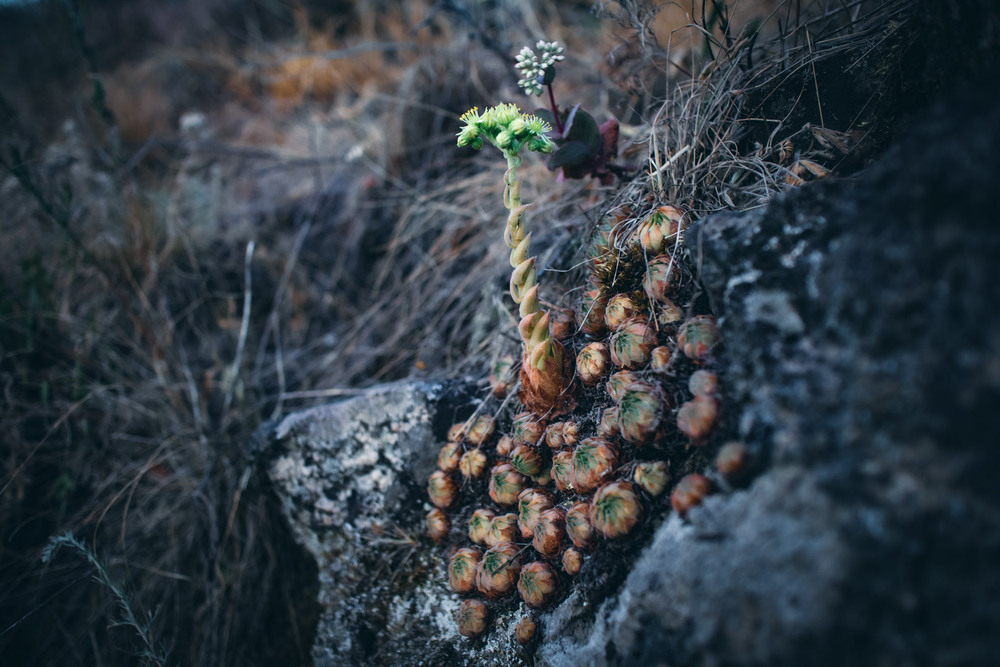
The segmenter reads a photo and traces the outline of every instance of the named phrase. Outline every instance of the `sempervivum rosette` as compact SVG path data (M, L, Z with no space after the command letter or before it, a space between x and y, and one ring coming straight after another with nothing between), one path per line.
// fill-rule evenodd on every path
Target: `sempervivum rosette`
M460 593L468 592L474 589L476 584L476 569L482 555L477 549L469 548L461 548L454 553L450 560L448 570L449 583L453 590Z
M640 225L635 234L637 240L647 253L657 253L668 249L676 242L678 232L683 229L683 213L678 207L668 205L655 208Z
M688 320L682 325L677 337L678 346L687 357L695 361L700 361L704 360L721 339L715 318L707 315L699 315Z
M624 323L621 327L612 337L609 345L612 362L617 366L632 370L642 368L649 362L651 353L657 344L656 333L643 318L635 318Z
M553 508L552 497L545 491L541 489L526 489L518 496L518 523L522 537L527 538L532 537L535 526L541 512Z
M484 544L490 528L490 524L495 515L493 511L481 508L474 511L467 523L469 539L473 542L479 544Z
M488 489L491 499L498 504L506 506L515 504L520 493L525 487L527 482L526 478L515 470L510 464L505 463L496 466L490 471Z
M589 505L585 502L574 503L567 511L565 521L567 534L575 546L582 549L591 547L593 545L594 533L589 517Z
M430 476L428 482L428 493L431 503L442 509L449 507L454 500L457 494L457 488L454 483L448 475L440 470L436 470Z
M639 500L632 487L628 482L619 481L606 484L597 491L591 501L589 515L591 523L595 530L607 538L616 538L626 535L635 526L641 515L641 506Z
M476 585L481 594L489 598L499 597L511 591L517 581L520 570L520 565L517 559L519 550L513 543L500 543L486 551L477 565L476 574Z
M541 512L537 518L533 532L532 546L545 557L551 558L558 554L562 546L563 540L565 520L565 512L560 508L552 508Z
M661 461L655 462L642 462L637 465L634 474L634 482L647 493L653 496L658 496L665 490L666 486L669 482L670 477L665 463Z
M618 421L621 437L634 444L641 445L646 444L654 439L661 427L666 405L666 397L659 385L637 380L623 390L618 407Z
M589 493L600 485L611 473L617 465L617 453L609 441L599 438L588 438L583 441L573 450L572 465L572 477L574 490L582 494Z
M554 571L545 562L531 562L523 567L520 573L517 589L521 598L529 607L536 608L541 607L553 597L557 589L558 579Z
M460 634L466 637L471 638L477 637L486 630L488 621L489 614L487 606L481 600L469 599L462 602L456 615L456 620Z
M677 288L680 278L680 267L679 262L669 255L660 255L650 260L647 266L643 283L643 288L651 302L670 302L670 296Z
M610 353L607 345L602 342L594 342L585 346L577 356L577 373L583 383L588 386L593 386L606 375L610 367Z

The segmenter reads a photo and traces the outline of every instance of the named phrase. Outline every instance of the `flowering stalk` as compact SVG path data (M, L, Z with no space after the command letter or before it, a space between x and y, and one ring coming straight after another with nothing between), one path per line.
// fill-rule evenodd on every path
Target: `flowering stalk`
M509 287L510 295L519 308L519 331L522 341L522 403L539 415L558 408L565 387L563 349L561 344L550 335L550 314L538 307L536 257L529 257L530 234L526 229L525 212L529 205L522 204L520 196L521 180L517 171L521 163L520 151L524 148L541 153L551 153L555 146L546 134L552 130L546 122L534 116L523 114L514 104L500 104L480 114L475 107L461 117L465 125L458 134L458 145L481 149L484 138L502 151L508 166L504 176L504 205L509 211L504 236L505 243L510 250L511 277Z

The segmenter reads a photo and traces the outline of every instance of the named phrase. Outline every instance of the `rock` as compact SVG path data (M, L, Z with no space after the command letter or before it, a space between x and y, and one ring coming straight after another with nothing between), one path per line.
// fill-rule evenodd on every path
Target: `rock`
M673 515L664 522L618 592L587 618L560 608L548 620L538 658L545 665L699 665L988 664L1000 650L1000 639L987 629L1000 625L1000 496L994 475L1000 461L1000 239L993 200L1000 177L1000 132L994 123L999 107L988 93L973 92L954 108L941 108L910 138L853 181L822 182L787 193L756 212L712 216L688 232L688 239L725 340L727 367L720 373L729 408L739 411L739 435L770 467L746 489L712 497L690 513L688 525Z
M518 619L509 613L494 622L509 625L510 631L473 643L460 637L453 618L461 600L446 586L445 557L426 536L423 521L427 510L426 479L435 466L439 447L444 443L448 426L467 417L485 391L468 381L405 382L380 386L351 399L292 414L257 438L257 458L266 470L295 536L319 564L321 614L313 650L315 665L372 664L459 664L473 659L478 664L517 664L521 661L508 640Z

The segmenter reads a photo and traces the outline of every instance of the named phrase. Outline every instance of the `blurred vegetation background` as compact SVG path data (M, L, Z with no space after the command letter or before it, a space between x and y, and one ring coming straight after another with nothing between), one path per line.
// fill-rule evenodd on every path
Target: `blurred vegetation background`
M555 89L563 104L581 103L600 121L615 115L622 124L621 160L639 173L651 164L660 196L703 212L758 203L777 189L826 173L789 165L809 150L781 157L778 134L734 142L726 133L736 75L753 70L754 41L776 43L784 55L812 52L808 37L856 25L863 4L774 1L665 3L508 0L106 0L44 0L0 6L0 475L0 665L308 665L318 607L314 566L295 546L245 446L260 425L289 412L388 380L470 374L484 379L490 360L517 345L516 323L506 303L507 257L500 242L502 161L454 147L458 118L466 109L508 100L537 107L517 90L513 54L542 38L567 45ZM589 181L559 182L539 161L525 165L526 199L535 202L536 242L548 284L572 286L586 236L620 190ZM718 95L680 95L715 77L722 54L732 54ZM687 176L669 180L670 154L686 145ZM74 536L44 564L40 555L51 537L71 532ZM733 167L760 174L750 187L731 180ZM556 306L573 307L572 290ZM842 162L845 153L817 146ZM632 201L651 192L632 189Z

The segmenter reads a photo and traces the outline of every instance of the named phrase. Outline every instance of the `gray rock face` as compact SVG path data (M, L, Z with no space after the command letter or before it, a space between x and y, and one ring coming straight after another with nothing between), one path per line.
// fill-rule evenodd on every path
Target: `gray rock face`
M788 193L757 212L710 217L690 232L689 241L726 341L727 368L722 378L739 413L739 434L770 467L745 490L712 497L683 524L675 515L663 524L616 596L606 601L593 623L550 622L538 657L552 666L634 664L695 665L989 664L1000 648L996 635L986 630L1000 623L1000 497L994 477L1000 451L1000 233L993 200L1000 177L1000 135L995 124L997 105L974 94L957 124L943 109L914 136L855 181L821 183Z
M438 448L444 442L448 427L470 415L483 389L465 380L437 383L419 382L384 385L351 399L290 415L265 436L260 455L297 539L316 560L319 569L321 617L313 650L315 665L395 664L517 664L521 659L507 640L512 632L498 634L504 641L482 642L471 648L459 634L453 618L461 601L447 588L444 560L425 537L426 480L436 464ZM511 617L501 617L497 622L511 624Z
M513 614L500 617L486 640L469 642L458 636L451 617L460 600L446 589L443 560L422 534L426 479L447 425L470 412L476 394L465 384L392 385L356 399L291 416L278 427L267 451L269 471L297 535L321 564L323 614L315 650L316 664L536 664L564 667L587 665L988 665L1000 650L1000 527L1000 487L994 479L1000 458L1000 232L993 200L1000 177L1000 133L995 124L997 106L985 95L970 96L959 124L942 109L913 136L853 181L822 182L798 189L749 214L709 217L688 234L688 244L726 339L721 382L740 433L755 457L758 475L745 488L724 488L683 520L672 514L659 524L630 569L609 586L575 589L561 604L540 614L542 638L531 657L510 643Z

